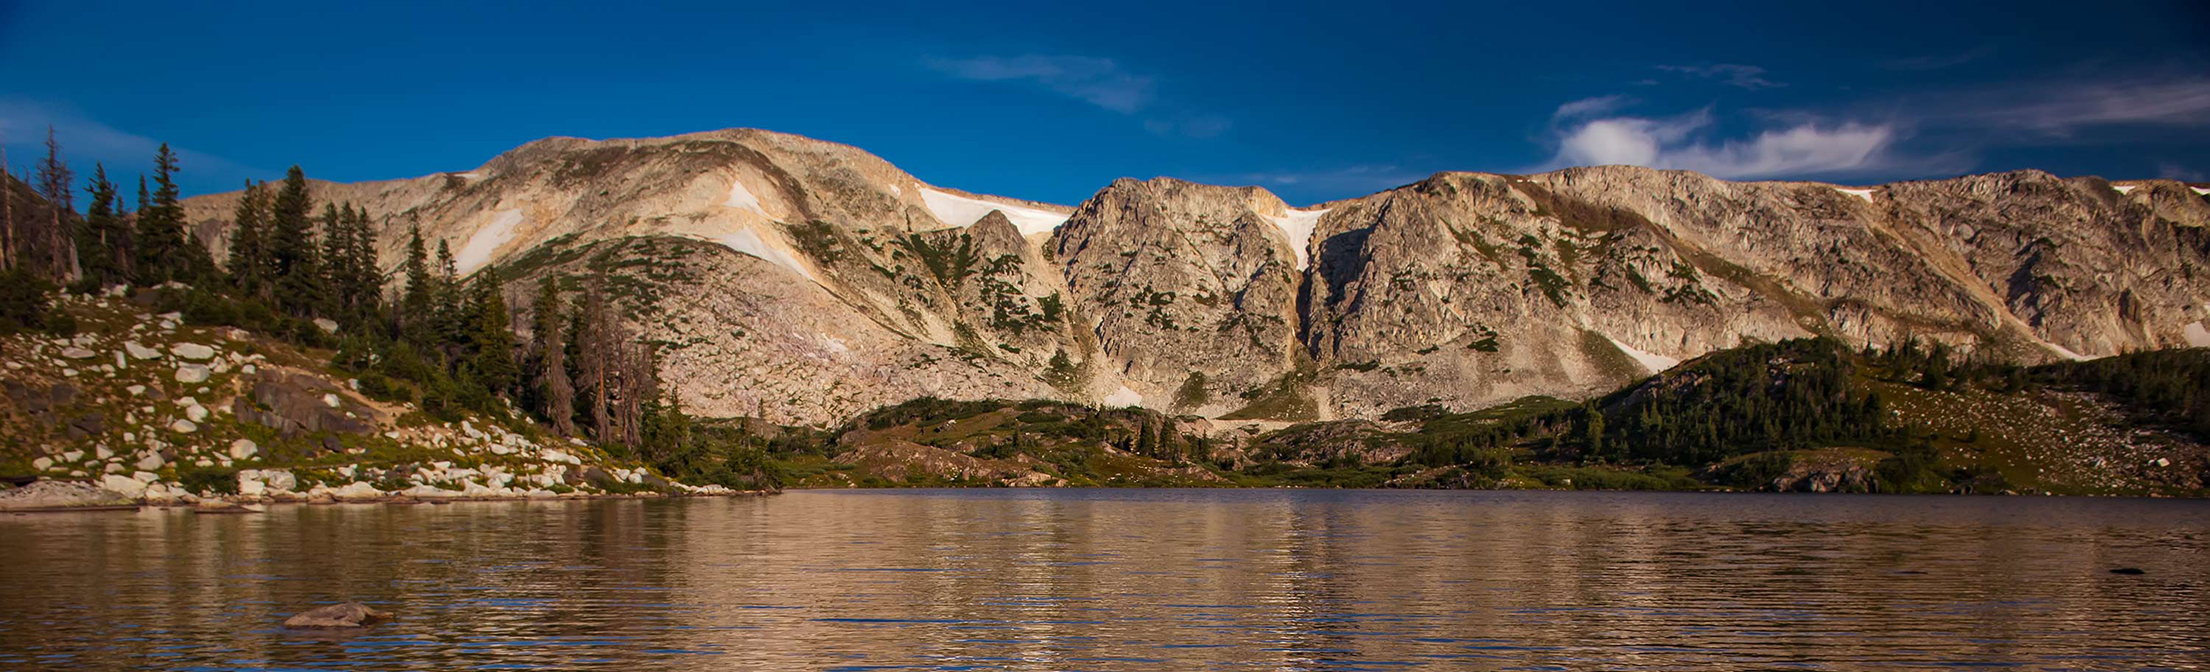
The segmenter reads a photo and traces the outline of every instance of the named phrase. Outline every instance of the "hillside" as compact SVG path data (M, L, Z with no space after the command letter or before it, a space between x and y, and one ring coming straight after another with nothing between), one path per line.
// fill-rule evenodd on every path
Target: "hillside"
M330 366L331 351L299 347L252 331L201 323L180 286L96 295L56 294L45 329L0 336L0 477L18 484L39 481L45 486L0 492L0 509L111 503L183 504L204 501L439 501L458 498L552 498L644 493L663 495L727 494L720 485L693 486L671 481L634 460L618 458L589 443L552 438L526 423L507 425L472 416L440 422L409 402L378 400Z
M1212 417L1288 421L1379 418L1397 407L1431 405L1464 412L1534 395L1585 399L1683 361L1744 343L1830 335L1854 348L1920 338L1995 358L2042 363L2210 343L2210 190L2175 182L2065 178L2029 171L1860 187L1801 182L1727 182L1688 172L1609 166L1527 175L1448 173L1368 196L1298 209L1260 188L1201 185L1172 179L1118 180L1071 209L932 186L857 148L746 128L637 141L552 138L514 149L472 170L385 182L315 185L315 199L366 206L377 228L377 252L386 271L397 266L409 226L450 245L462 274L495 264L514 295L546 275L618 287L633 329L661 347L660 373L687 408L705 416L826 427L907 399L1053 399ZM235 193L186 200L189 221L218 249L226 245Z

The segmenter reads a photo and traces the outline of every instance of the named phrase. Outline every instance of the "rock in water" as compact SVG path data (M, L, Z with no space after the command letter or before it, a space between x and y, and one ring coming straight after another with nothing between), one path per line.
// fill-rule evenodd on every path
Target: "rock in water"
M336 629L359 628L390 620L393 614L376 610L357 602L348 602L315 608L286 619L284 626L289 629Z
M263 512L261 508L252 507L225 500L205 500L196 504L193 511L199 514L235 514L256 513Z

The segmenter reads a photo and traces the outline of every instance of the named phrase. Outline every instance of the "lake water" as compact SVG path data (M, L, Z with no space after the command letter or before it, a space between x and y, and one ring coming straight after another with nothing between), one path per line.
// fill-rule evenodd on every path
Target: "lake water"
M421 505L276 506L263 515L213 516L166 510L0 516L0 669L761 669L1150 670L1455 669L1882 669L1989 665L2033 669L2204 668L2210 659L2210 502L2063 498L1240 490L941 490L796 492L768 498ZM277 625L294 612L351 598L397 613L400 620L354 634L288 634Z

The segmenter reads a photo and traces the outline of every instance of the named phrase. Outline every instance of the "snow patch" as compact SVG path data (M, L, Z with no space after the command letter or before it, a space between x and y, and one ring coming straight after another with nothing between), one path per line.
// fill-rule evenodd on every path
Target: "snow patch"
M2112 188L2122 195L2130 194L2130 192L2136 188L2134 185L2116 185Z
M822 333L817 333L816 335L825 348L831 352L839 355L846 354L850 352L848 345L844 339L839 338Z
M2199 195L2203 195L2210 196L2210 188L2200 187L2189 187Z
M1103 403L1109 408L1116 408L1132 406L1139 406L1143 400L1142 395L1123 385L1113 393L1104 398Z
M895 196L903 196L903 189L901 185L894 183L889 185L891 190Z
M2045 340L2040 343L2062 356L2074 361L2086 361L2094 358L2083 355L2057 344Z
M1864 200L1867 202L1873 202L1872 194L1873 190L1869 188L1861 189L1852 189L1848 188L1834 187L1835 190Z
M1640 350L1626 344L1616 339L1606 336L1607 340L1611 341L1617 348L1634 359L1652 374L1660 373L1679 364L1680 360Z
M2184 340L2192 347L2210 347L2210 328L2206 328L2202 321L2186 324L2183 330Z
M1024 236L1036 233L1053 231L1070 216L1040 209L1004 204L972 198L924 187L921 192L925 205L936 218L947 224L960 227L972 226L993 210L1002 212Z
M1330 209L1306 210L1287 209L1284 216L1276 217L1270 216L1266 217L1288 238L1296 260L1296 267L1300 270L1306 269L1310 263L1307 258L1309 242L1320 219Z
M717 237L713 240L735 251L768 261L791 270L810 280L816 279L806 265L777 247L769 244L752 228L744 227L732 233Z
M733 180L730 193L724 205L749 211L765 217L773 218L765 212L756 196L749 191L741 179Z
M470 180L479 179L481 176L479 171L468 171L470 172L456 173L454 174L455 176Z
M458 272L465 275L488 264L494 251L514 239L517 226L524 220L519 209L509 209L497 212L491 222L477 229L457 253L455 259Z

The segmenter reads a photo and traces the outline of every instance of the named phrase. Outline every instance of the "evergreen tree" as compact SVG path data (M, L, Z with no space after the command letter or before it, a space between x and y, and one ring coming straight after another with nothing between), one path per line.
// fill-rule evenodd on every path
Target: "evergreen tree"
M607 332L608 310L598 283L594 282L587 290L583 307L578 316L580 323L575 336L578 364L581 375L578 379L579 386L589 392L585 406L594 439L602 443L612 442L615 437L609 403L614 397L609 388L610 374L610 359L615 355L616 345Z
M486 268L474 277L471 308L474 318L470 338L474 356L472 362L477 382L494 395L511 396L520 376L514 356L515 337L510 328L510 318L495 268Z
M118 189L105 175L104 165L96 164L95 175L86 189L91 199L85 226L81 232L78 247L84 276L101 286L127 282L130 256L127 232L120 207Z
M411 224L406 257L401 265L407 283L400 304L401 331L405 340L418 349L425 350L431 347L436 335L434 313L436 291L435 280L431 275L425 247L418 224Z
M1587 454L1601 458L1606 455L1604 442L1605 428L1604 414L1592 404L1584 404L1583 413L1586 419L1583 428L1583 436Z
M173 178L178 168L175 155L164 142L158 149L154 181L157 188L149 197L142 177L137 230L133 237L136 244L135 279L141 285L153 285L175 280L189 280L191 258L187 250L184 216L179 200L179 192Z
M248 182L233 215L234 229L226 266L234 284L248 296L265 296L268 289L269 269L267 237L269 202L264 183Z
M469 343L470 324L466 299L455 261L446 242L440 238L438 245L438 277L434 285L436 290L433 297L437 336L450 355L458 347Z
M364 206L353 209L348 228L350 245L348 266L353 272L349 282L359 320L364 322L375 313L382 293L383 277L376 258L376 236L370 225L370 217Z
M574 435L574 391L567 369L567 345L562 332L567 326L559 293L557 275L547 274L541 282L538 296L533 307L532 350L536 355L535 385L538 391L539 411L551 424L554 431L563 436Z
M47 278L65 282L77 276L78 271L72 185L74 174L60 155L60 146L53 127L49 126L46 144L48 151L36 170L38 190L47 200L47 213L40 221L36 240L40 253L38 260Z
M317 313L343 322L350 322L354 308L353 285L355 274L351 266L351 235L349 227L350 203L342 215L336 204L326 202L322 214L321 251L317 257L321 262L323 306Z
M321 304L321 284L322 280L311 230L311 199L303 171L296 165L290 168L272 203L270 212L267 244L273 295L278 308L289 315L312 316Z

